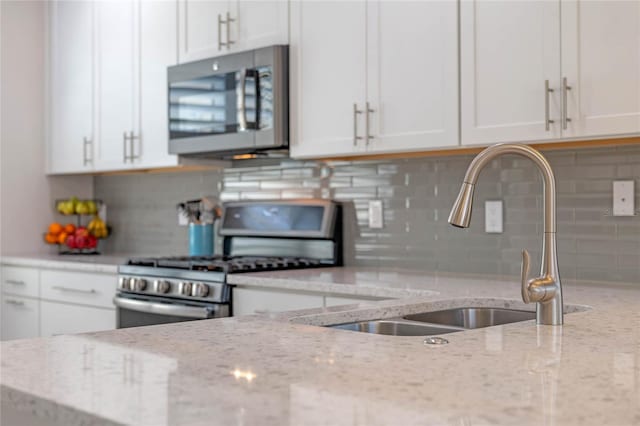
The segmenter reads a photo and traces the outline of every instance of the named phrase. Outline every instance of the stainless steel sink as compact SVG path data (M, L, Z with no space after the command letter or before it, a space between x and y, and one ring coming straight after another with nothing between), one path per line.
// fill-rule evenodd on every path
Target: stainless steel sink
M460 308L422 313L404 316L404 319L425 323L459 327L466 329L474 329L536 319L536 313L534 312L499 308L467 307Z
M385 335L398 336L428 336L437 335L462 331L462 328L447 327L435 324L427 324L401 319L395 319L376 320L334 325L328 327L339 329L362 332Z

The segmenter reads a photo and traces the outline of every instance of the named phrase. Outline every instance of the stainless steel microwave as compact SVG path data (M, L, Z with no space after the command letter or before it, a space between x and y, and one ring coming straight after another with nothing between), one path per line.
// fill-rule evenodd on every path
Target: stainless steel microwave
M289 135L288 122L288 46L272 46L264 48L168 67L169 152L175 154L223 158L238 154L263 153L270 150L282 150L288 148Z

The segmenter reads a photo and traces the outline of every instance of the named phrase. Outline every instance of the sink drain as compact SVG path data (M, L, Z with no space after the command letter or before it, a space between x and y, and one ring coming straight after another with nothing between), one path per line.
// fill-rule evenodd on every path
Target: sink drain
M448 340L441 337L429 337L424 340L424 344L427 345L442 345L447 344L450 342Z

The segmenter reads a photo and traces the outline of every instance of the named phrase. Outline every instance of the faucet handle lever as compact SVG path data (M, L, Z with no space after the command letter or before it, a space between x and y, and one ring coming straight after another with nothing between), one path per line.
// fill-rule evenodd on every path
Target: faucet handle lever
M521 278L522 282L521 289L522 298L525 303L531 303L528 286L530 265L530 256L527 250L525 248L522 252Z

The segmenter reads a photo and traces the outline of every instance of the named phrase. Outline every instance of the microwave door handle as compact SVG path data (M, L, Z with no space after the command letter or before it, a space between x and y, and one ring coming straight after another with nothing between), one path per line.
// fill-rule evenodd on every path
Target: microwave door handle
M239 72L240 76L237 91L237 109L238 131L247 131L246 104L246 85L247 69L243 67Z
M176 304L157 303L132 299L115 296L113 300L114 305L120 308L138 312L184 317L191 318L202 319L213 318L215 314L215 309L211 307L195 307Z

